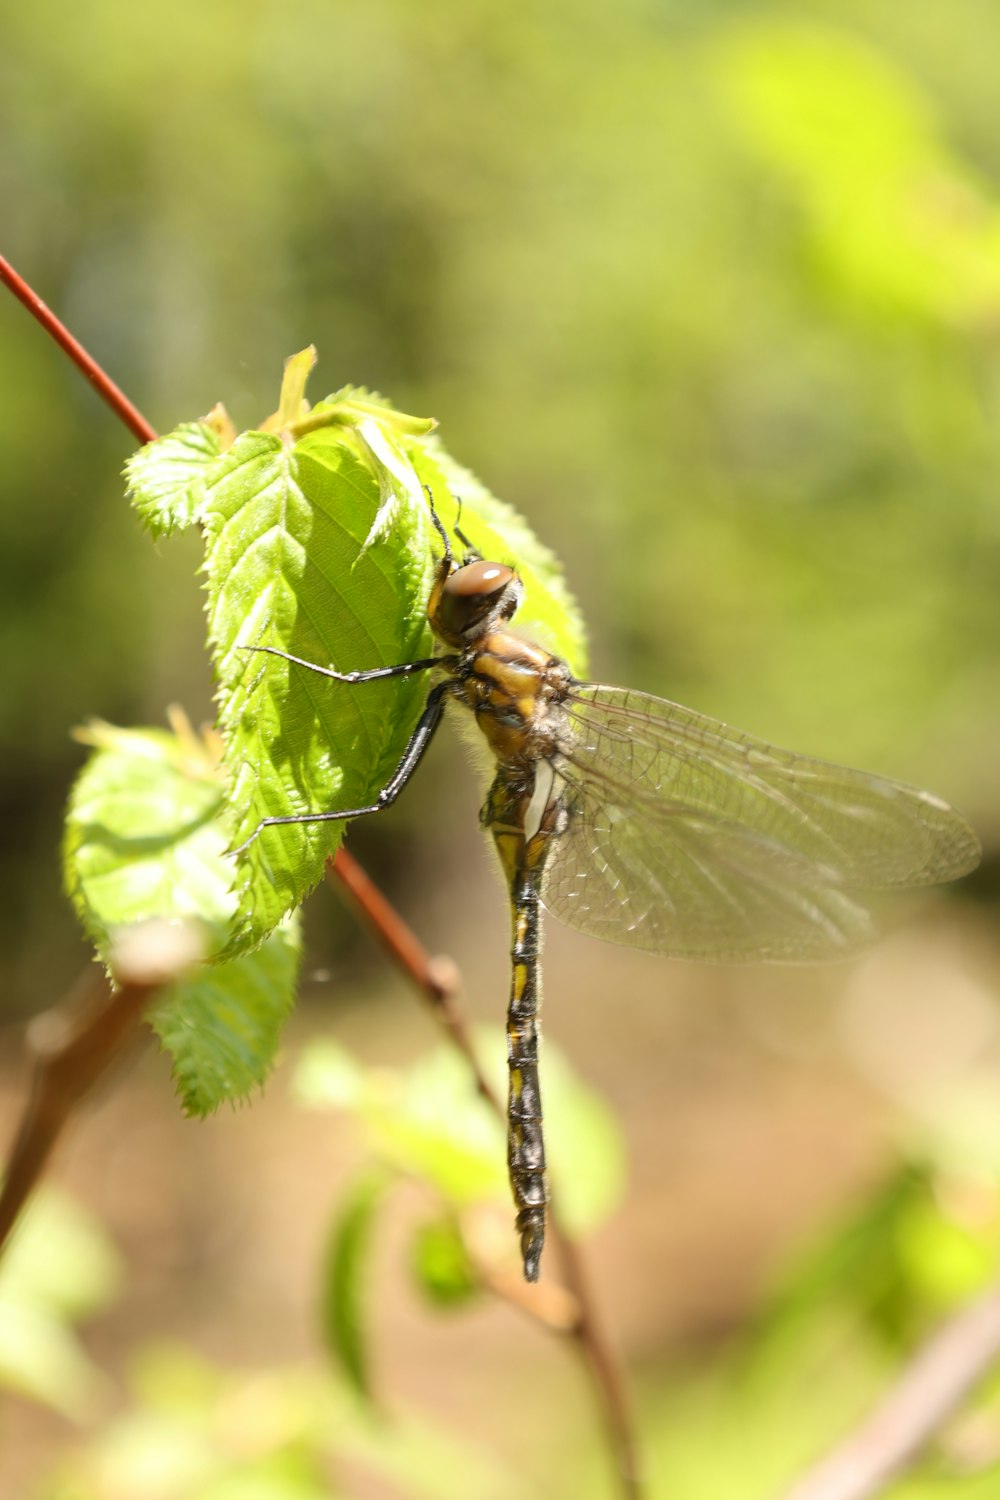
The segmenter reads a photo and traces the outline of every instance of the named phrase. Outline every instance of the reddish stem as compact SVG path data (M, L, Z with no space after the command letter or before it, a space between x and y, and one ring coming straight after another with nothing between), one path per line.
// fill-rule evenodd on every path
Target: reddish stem
M47 305L25 282L5 258L0 255L0 281L6 285L68 355L99 394L141 443L147 443L155 439L156 432L120 389L80 344Z
M414 933L359 864L341 845L335 857L327 861L327 879L335 878L379 943L412 981L423 998L429 1002L453 1043L469 1064L479 1093L501 1118L505 1119L503 1105L481 1071L464 1015L455 1001L461 979L453 961L443 956L431 957Z

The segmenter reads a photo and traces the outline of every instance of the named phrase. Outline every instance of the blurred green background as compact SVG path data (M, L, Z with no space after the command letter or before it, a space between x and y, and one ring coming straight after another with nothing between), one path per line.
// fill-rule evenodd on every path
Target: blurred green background
M890 1176L913 1144L967 1173L972 1139L994 1171L992 1111L958 1131L954 1098L1000 1100L993 895L1000 828L1000 502L1000 108L996 87L1000 12L984 0L910 6L879 0L800 5L708 0L510 6L449 0L213 5L38 2L4 9L0 70L0 191L6 253L161 431L224 401L240 426L274 409L283 357L313 341L321 354L312 395L352 382L382 390L403 410L437 416L448 449L521 510L563 560L590 627L594 674L678 699L783 744L925 783L962 806L983 835L988 860L964 901L935 906L855 969L724 974L651 961L550 932L547 1029L620 1113L633 1163L626 1205L596 1246L601 1284L651 1409L682 1348L700 1350L740 1322L785 1253ZM10 1022L52 1003L88 959L57 877L62 804L82 754L67 732L85 717L158 724L168 703L211 717L195 537L152 546L123 501L119 475L130 439L12 298L0 298L0 662L0 977ZM315 1123L300 1120L280 1076L253 1113L196 1126L174 1119L165 1067L150 1059L84 1128L66 1168L141 1262L124 1307L96 1336L112 1362L133 1335L180 1326L212 1355L268 1360L309 1348L309 1239L336 1191L335 1162L314 1203ZM475 1017L495 1021L505 1000L506 911L476 826L477 785L454 742L440 745L408 798L351 843L431 946L460 960ZM440 1425L454 1412L498 1454L517 1422L532 1462L554 1487L559 1453L593 1425L585 1392L545 1345L528 1377L500 1314L472 1336L421 1325L400 1290L379 1333L399 1391L426 1398L426 1371L476 1361L483 1401L441 1373ZM405 1062L432 1033L345 915L321 894L312 908L303 1037L322 1019L373 1062ZM249 1133L270 1143L234 1235L214 1213L247 1160ZM706 1417L706 1446L673 1493L728 1496ZM143 1121L125 1167L98 1173L93 1153L120 1136L123 1118ZM24 1088L13 1029L2 1066L10 1119ZM226 1298L260 1316L234 1337ZM989 1271L990 1257L950 1285L956 1298ZM682 1428L709 1396L684 1386ZM272 1192L296 1249L274 1238ZM555 1391L547 1414L519 1383ZM650 1424L669 1451L665 1415Z

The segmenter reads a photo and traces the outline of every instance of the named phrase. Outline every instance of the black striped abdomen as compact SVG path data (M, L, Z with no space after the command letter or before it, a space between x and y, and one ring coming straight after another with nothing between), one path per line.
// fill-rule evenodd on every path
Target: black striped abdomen
M540 890L549 842L559 825L561 806L551 775L539 785L537 765L501 765L481 814L483 824L492 834L508 881L512 912L511 984L507 1020L509 1075L508 1128L508 1168L515 1203L525 1279L536 1282L544 1240L547 1193L538 1064L538 1014L540 1003ZM541 805L537 824L532 814L537 792Z
M511 955L511 988L507 1019L509 1079L508 1118L508 1161L511 1184L517 1210L516 1226L519 1232L525 1279L537 1281L544 1236L547 1197L541 1099L538 1072L539 951L539 919L538 870L521 871L512 888L513 937Z

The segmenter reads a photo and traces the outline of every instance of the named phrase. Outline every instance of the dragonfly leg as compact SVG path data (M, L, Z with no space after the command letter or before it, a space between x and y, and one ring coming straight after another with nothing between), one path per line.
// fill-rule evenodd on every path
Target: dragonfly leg
M403 676L440 666L447 666L449 658L435 657L420 659L412 662L357 671L341 672L331 667L324 667L276 648L268 646L241 646L240 650L270 654L342 683L355 684Z
M346 820L379 812L394 802L417 768L442 718L447 694L452 685L449 680L432 687L422 714L393 775L380 792L375 802L360 808L263 818L248 839L230 853L235 857L246 850L266 827L288 824L325 822Z

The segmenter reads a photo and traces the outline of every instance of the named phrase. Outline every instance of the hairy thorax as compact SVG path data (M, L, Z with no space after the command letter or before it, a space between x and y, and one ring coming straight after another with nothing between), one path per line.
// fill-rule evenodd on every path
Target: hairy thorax
M565 736L565 717L562 705L571 680L567 664L539 647L506 630L498 629L480 638L461 660L456 675L455 694L472 710L493 754L501 766L526 768L558 751Z

